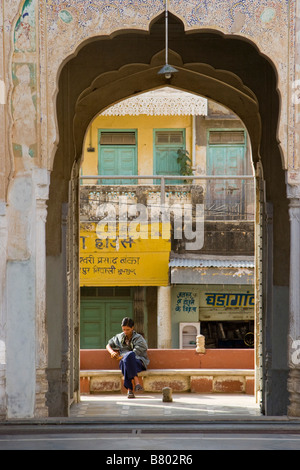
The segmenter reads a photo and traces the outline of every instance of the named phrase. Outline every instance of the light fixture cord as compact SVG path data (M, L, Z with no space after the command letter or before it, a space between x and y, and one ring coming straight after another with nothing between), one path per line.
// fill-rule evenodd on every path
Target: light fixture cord
M165 7L165 42L166 51L165 52L165 60L167 65L168 63L168 0L166 0Z

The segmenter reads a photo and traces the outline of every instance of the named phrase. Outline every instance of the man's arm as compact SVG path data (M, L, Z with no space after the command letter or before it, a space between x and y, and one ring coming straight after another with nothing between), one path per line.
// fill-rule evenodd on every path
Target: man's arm
M140 335L139 336L134 338L133 350L137 355L142 356L146 353L148 347L147 344L146 340Z
M110 354L112 358L115 358L119 356L119 352L118 351L114 351L110 345L111 344L107 344L106 347L107 350Z

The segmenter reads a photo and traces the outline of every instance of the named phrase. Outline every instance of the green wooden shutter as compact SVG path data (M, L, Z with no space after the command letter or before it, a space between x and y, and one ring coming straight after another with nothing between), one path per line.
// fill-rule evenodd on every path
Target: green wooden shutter
M216 136L212 140L212 144L208 146L207 167L207 174L216 176L221 175L234 176L244 174L245 160L245 139L243 131L230 132L222 131L219 132L215 131ZM210 218L220 219L241 218L244 212L245 196L244 181L234 180L211 180L206 195L206 209ZM235 138L235 133L240 140L243 138L244 143L233 144L224 142Z
M100 169L99 174L104 175L117 175L118 173L117 158L117 153L115 148L113 147L101 147L100 150L100 166L99 164ZM102 180L103 185L104 184L117 184L117 180Z
M136 149L128 146L119 148L116 156L117 162L118 174L128 176L132 175L137 174L136 150ZM136 180L131 180L125 179L121 180L120 184L136 184Z
M184 130L155 130L154 137L154 174L159 175L180 175L180 167L177 161L177 150L184 148ZM178 184L182 183L182 180L166 180L166 184ZM156 180L156 184L159 184L159 180Z
M98 166L99 175L124 175L128 176L137 174L137 150L135 132L130 131L126 132L115 131L105 132L100 131L98 155L99 155ZM121 179L113 179L101 180L102 184L111 184L115 185L122 184L136 184L137 180Z

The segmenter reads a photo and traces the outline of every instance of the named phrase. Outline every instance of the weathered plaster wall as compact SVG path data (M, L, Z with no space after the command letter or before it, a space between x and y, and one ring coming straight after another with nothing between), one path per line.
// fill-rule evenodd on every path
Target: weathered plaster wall
M1 333L1 368L1 377L0 410L4 409L7 417L31 417L36 412L45 415L44 382L43 376L46 362L47 341L45 336L44 267L44 244L45 202L48 196L48 173L38 169L42 165L41 154L41 100L40 93L42 80L39 74L40 49L39 45L40 33L39 13L40 4L34 0L14 1L8 2L2 0L0 10L0 36L1 42L0 79L3 92L0 107L1 136L0 141L0 164L1 212L2 226L1 249L6 255L2 257L1 282L2 289L0 317Z
M300 184L300 152L299 148L300 128L300 42L300 0L295 0L291 5L290 33L289 40L290 45L289 64L289 78L286 84L288 99L287 104L288 108L287 117L287 140L289 144L287 157L288 165L288 173L287 181L292 187ZM298 188L296 192L298 198L300 193Z
M28 417L32 417L35 403L35 337L35 282L34 261L30 259L21 263L9 262L7 272L7 281L8 287L7 294L9 314L7 324L7 354L6 387L8 399L7 400L7 418Z

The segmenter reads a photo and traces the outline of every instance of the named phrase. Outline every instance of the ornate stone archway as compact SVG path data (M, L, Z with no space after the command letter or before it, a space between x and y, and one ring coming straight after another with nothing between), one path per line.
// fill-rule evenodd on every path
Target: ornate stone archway
M279 99L276 87L276 78L274 68L251 44L235 39L230 39L215 33L194 33L187 36L181 22L174 17L170 33L174 50L170 50L170 60L179 72L168 81L170 85L182 90L190 91L218 101L233 110L244 122L250 135L254 162L260 168L268 168L263 178L267 184L264 197L276 205L272 227L277 237L280 232L279 227L282 220L287 220L288 215L284 176L282 170L281 151L276 140L276 127L279 110ZM52 228L61 223L60 214L51 204L51 194L55 195L55 205L57 204L59 191L65 185L65 199L67 195L70 175L77 168L74 174L75 178L72 184L76 186L84 136L91 120L102 110L112 104L132 95L162 86L167 82L158 73L164 61L164 50L160 49L163 38L163 33L159 20L153 23L149 35L139 35L139 44L143 41L143 55L134 47L128 48L128 44L136 41L137 37L136 33L123 33L111 39L100 39L84 45L75 58L71 59L64 67L61 72L57 105L60 135L70 135L69 139L59 143L55 158L51 181L48 217L48 240L52 248L55 235ZM279 413L286 407L287 399L286 385L287 377L287 369L282 363L278 374L268 363L268 391L272 382L277 389L282 383L281 398L274 403L266 392L268 412ZM288 263L284 267L275 256L273 265L274 269L274 277L271 282L273 290L285 301L283 291L287 290ZM288 237L273 241L274 245L273 250L277 253L276 245L279 241L281 250L288 253ZM72 75L77 77L76 93L68 80ZM268 303L268 318L277 317L278 312L272 310ZM93 64L89 73L81 68L83 62ZM273 328L273 335L277 336L277 348L282 329ZM116 49L115 62L106 63L105 57L110 57ZM271 340L268 358L272 355L275 341ZM264 352L260 351L261 357L257 357L258 364L264 362ZM284 346L279 354L287 360L286 350ZM55 251L48 250L48 260L53 259ZM75 253L72 248L68 259L73 259ZM97 63L96 56L104 56L101 62ZM73 213L68 213L72 220L76 219ZM261 300L266 308L266 298ZM271 183L276 175L276 184ZM261 80L257 80L257 74L261 75ZM76 279L72 278L75 283L74 287L76 292ZM196 51L191 58L191 50ZM71 294L71 298L76 299L76 295ZM254 64L257 70L253 74ZM66 112L70 118L66 120Z
M7 265L1 272L3 298L0 321L3 348L1 376L1 408L7 417L22 417L48 415L47 403L52 415L66 415L77 388L78 353L72 324L76 334L77 279L72 266L77 254L76 239L76 204L77 179L83 139L88 124L98 111L122 99L142 91L162 86L162 78L156 73L163 64L163 20L164 2L133 2L125 9L107 2L95 5L81 1L69 7L65 1L14 0L9 7L1 2L1 16L6 27L1 29L0 38L5 46L1 75L8 91L6 100L11 105L1 109L1 119L8 131L6 141L2 145L4 160L2 177L1 244L6 253ZM264 260L263 298L264 316L273 326L264 354L269 360L265 362L266 410L268 414L285 414L287 409L287 375L290 367L291 415L299 413L297 385L299 379L297 365L291 359L288 338L292 349L299 337L299 326L296 322L299 289L289 289L289 231L281 231L282 225L289 227L285 175L288 182L289 195L294 201L291 211L292 228L297 229L299 192L298 185L298 153L295 146L297 129L296 115L298 103L294 93L297 85L296 4L292 2L288 9L284 2L247 2L221 1L184 4L170 0L170 57L179 71L170 85L212 98L234 110L245 123L251 137L254 159L265 187L261 203L270 202L273 216L262 235L263 240L269 240L268 248L262 248L272 256ZM18 356L24 330L27 334L28 347L22 357ZM47 265L44 239L45 219L51 173L47 220ZM24 106L31 110L24 137L25 121L21 111ZM27 105L20 103L21 89L27 90ZM16 377L16 371L21 368L25 371L20 382ZM293 268L293 284L299 270L298 262ZM20 296L13 296L16 282L20 287ZM292 236L292 246L297 251L297 236ZM75 309L75 317L69 317L69 312ZM46 329L49 337L49 350L46 341ZM12 338L17 325L18 336ZM25 314L19 322L21 309ZM289 312L289 295L292 307Z

